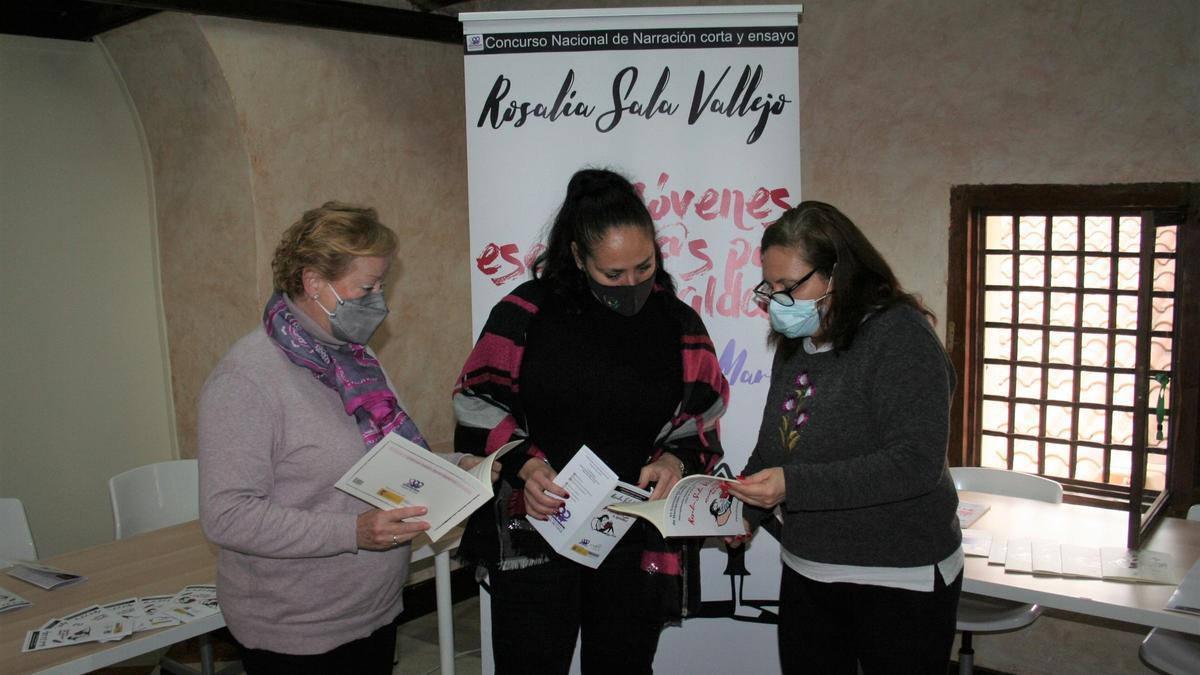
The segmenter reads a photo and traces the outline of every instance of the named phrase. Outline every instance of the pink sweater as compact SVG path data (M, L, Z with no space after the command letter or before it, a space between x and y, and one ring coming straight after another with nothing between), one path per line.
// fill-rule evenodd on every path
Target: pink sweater
M355 420L344 412L338 395L313 377L308 370L291 364L259 327L232 346L205 383L199 406L200 519L206 536L220 547L217 584L220 604L230 631L244 646L292 654L318 654L367 635L391 621L402 609L401 590L407 574L411 550L407 545L383 552L357 550L356 515L373 508L332 487L335 482L366 450ZM306 324L313 336L332 342L328 335Z

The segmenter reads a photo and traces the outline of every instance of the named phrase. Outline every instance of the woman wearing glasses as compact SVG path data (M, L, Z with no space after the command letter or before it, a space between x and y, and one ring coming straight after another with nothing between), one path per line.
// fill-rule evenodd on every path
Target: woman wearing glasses
M755 291L768 310L775 353L769 391L757 442L744 472L745 478L729 491L747 503L747 525L755 528L778 511L782 519L782 571L778 641L783 672L855 673L860 664L864 672L946 672L952 645L963 561L955 490L946 465L950 397L955 383L952 367L931 325L933 317L917 297L903 290L885 260L847 216L828 204L808 200L790 210L764 231L761 245L764 282Z

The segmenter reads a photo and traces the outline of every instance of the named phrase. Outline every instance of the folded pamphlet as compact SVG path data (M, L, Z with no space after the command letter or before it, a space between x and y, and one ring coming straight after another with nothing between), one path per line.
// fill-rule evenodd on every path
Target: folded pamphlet
M84 576L31 561L14 561L13 567L7 570L8 575L48 590L85 580Z
M425 532L432 541L436 541L450 531L493 496L491 469L496 460L522 441L514 441L502 446L469 471L463 469L393 431L374 446L335 483L335 487L380 509L392 509L411 506L425 506L428 512L423 518L431 527Z

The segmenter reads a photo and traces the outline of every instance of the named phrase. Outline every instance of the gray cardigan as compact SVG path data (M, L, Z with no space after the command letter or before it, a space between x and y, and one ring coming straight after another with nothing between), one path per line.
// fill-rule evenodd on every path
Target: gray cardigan
M407 575L411 548L407 545L381 552L357 549L356 516L372 507L334 488L334 482L367 451L354 418L344 411L338 394L314 378L308 370L290 363L259 326L236 343L213 371L202 391L199 410L200 518L206 536L220 547L217 582L219 601L231 633L246 646L293 654L316 654L365 636L391 621L402 609L401 591ZM297 313L306 329L320 340L334 342L332 337Z
M908 567L935 564L950 555L962 542L956 512L958 500L946 463L950 398L955 382L954 372L941 344L925 317L909 306L896 306L870 316L860 327L848 351L807 354L802 347L786 361L777 351L757 444L744 471L747 476L766 467L783 467L786 485L782 545L789 553L817 562L865 566ZM771 513L748 508L751 524L759 525Z

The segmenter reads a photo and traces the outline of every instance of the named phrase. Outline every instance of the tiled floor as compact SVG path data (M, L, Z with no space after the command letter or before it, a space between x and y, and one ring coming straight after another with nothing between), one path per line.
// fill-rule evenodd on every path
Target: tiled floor
M399 633L399 663L393 671L393 675L426 675L440 672L436 614L431 613L400 626ZM479 605L477 597L471 597L454 605L453 618L456 675L481 675L479 619Z

